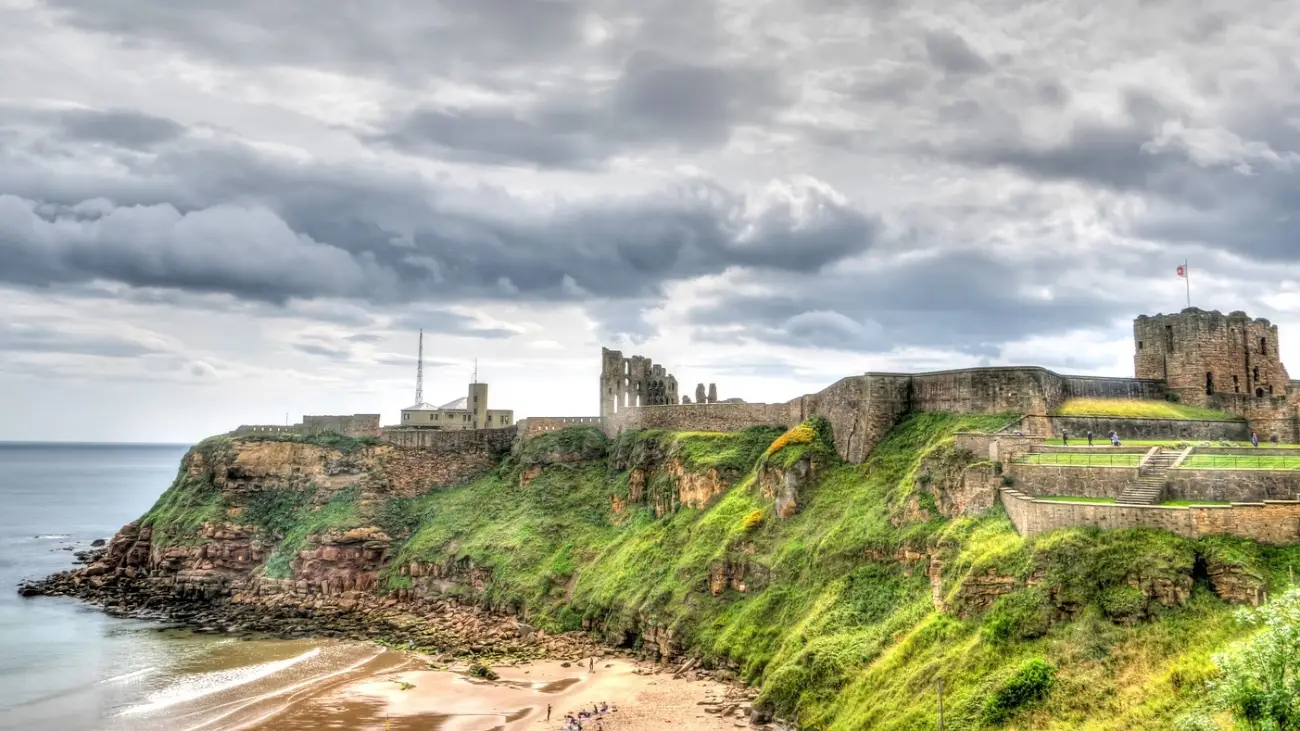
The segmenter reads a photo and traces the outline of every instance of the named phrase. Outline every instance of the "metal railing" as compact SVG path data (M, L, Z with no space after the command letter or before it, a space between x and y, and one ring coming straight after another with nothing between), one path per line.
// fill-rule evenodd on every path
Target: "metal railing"
M1254 469L1295 470L1300 469L1300 456L1289 456L1262 454L1243 454L1212 455L1193 453L1178 466L1182 469Z

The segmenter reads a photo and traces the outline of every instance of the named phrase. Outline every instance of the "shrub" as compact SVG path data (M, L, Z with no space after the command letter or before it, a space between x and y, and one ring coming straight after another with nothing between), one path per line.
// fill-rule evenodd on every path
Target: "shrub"
M1221 731L1219 726L1210 717L1204 713L1199 711L1194 711L1182 715L1177 718L1174 725L1175 731Z
M761 526L764 521L764 513L762 509L756 509L749 513L742 522L742 531L748 532Z
M984 723L992 725L1001 724L1017 712L1044 699L1050 690L1053 680L1054 668L1041 658L1032 658L1022 664L1000 684L986 702L982 714Z
M494 681L500 678L498 674L486 666L479 663L475 663L470 665L467 671L467 675L478 678L490 681Z
M1047 597L1040 589L1030 588L1004 595L997 600L985 616L981 628L981 634L986 641L996 645L1016 639L1030 639L1044 635L1050 629L1053 612Z
M1145 614L1147 599L1144 593L1139 589L1126 585L1110 586L1100 592L1099 599L1103 610L1107 616L1113 619L1123 621L1130 621L1138 618Z
M1248 627L1258 627L1261 631L1233 645L1212 659L1222 672L1222 678L1211 683L1216 700L1230 711L1245 728L1283 731L1300 728L1300 649L1300 589L1292 589L1259 608L1242 610L1238 618Z

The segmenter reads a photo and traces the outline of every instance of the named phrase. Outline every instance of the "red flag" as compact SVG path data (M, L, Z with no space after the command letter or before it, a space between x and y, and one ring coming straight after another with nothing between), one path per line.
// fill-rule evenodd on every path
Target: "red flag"
M1177 277L1186 277L1186 271L1185 266L1179 265L1177 268Z

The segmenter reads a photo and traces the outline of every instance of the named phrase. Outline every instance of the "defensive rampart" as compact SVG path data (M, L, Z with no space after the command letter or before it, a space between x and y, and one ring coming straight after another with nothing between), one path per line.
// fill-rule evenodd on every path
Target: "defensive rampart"
M1270 544L1282 545L1300 542L1300 501L1267 501L1256 503L1236 503L1224 506L1171 507L1043 501L1005 487L1000 493L1000 499L1014 525L1022 535L1035 535L1062 528L1082 525L1108 529L1143 528L1166 530L1191 539L1214 535L1236 536Z
M1143 440L1230 441L1248 441L1251 430L1245 421L1187 420L1169 419L1066 416L1052 416L1048 418L1053 436L1068 432L1073 445L1075 438L1084 443L1083 437L1089 430L1093 433L1096 441L1100 444L1113 429L1120 437L1121 441L1135 439Z
M386 427L381 430L380 440L398 446L424 449L444 453L477 451L489 453L496 453L508 451L518 433L517 427L513 426L507 428L497 429L463 430L441 430L395 427Z
M352 415L303 415L302 434L314 434L331 432L350 437L360 438L365 437L379 437L381 429L380 423L381 419L380 414L356 414Z
M800 420L797 406L793 404L731 403L666 405L631 407L622 410L605 418L603 426L607 434L612 438L626 430L653 429L716 431L735 431L754 426L792 426Z
M530 439L541 434L571 427L589 426L599 428L603 428L603 421L601 417L595 416L587 416L583 417L529 417L518 421L515 426L521 439Z

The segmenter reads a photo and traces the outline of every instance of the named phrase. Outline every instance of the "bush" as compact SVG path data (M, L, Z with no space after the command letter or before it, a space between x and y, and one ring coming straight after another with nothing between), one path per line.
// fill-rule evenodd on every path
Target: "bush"
M981 628L981 634L986 642L996 645L1019 639L1030 639L1044 635L1050 629L1053 612L1047 597L1040 589L1030 588L1004 595L997 600L985 616Z
M499 675L486 666L479 663L475 663L470 665L467 671L467 675L478 678L490 681L494 681L498 679Z
M1175 731L1221 731L1220 727L1209 716L1202 712L1194 711L1182 715L1177 718L1174 725Z
M1120 621L1130 621L1139 618L1145 614L1147 599L1144 593L1138 589L1127 585L1116 585L1102 590L1099 596L1101 607L1108 617Z
M1003 681L985 703L982 716L984 723L992 725L1001 724L1017 712L1044 699L1050 690L1053 680L1054 668L1041 658L1034 658L1025 662L1013 673Z

